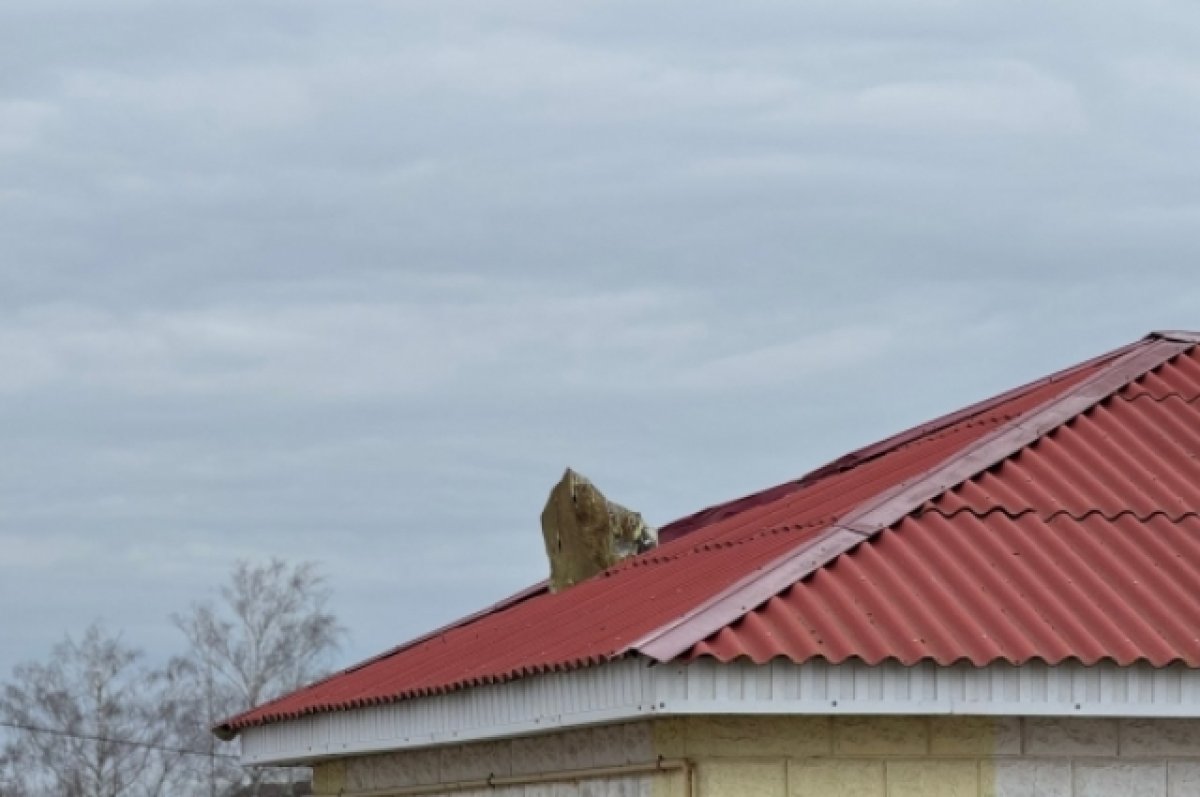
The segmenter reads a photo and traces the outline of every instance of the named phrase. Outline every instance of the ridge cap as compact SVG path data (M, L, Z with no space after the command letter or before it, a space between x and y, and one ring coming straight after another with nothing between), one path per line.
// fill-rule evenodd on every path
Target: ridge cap
M811 486L831 476L851 470L891 453L901 447L987 412L995 407L1038 389L1069 378L1081 370L1109 361L1113 361L1148 342L1146 337L1009 389L990 397L916 425L885 438L850 451L794 479L732 499L714 504L671 521L660 527L660 542L673 542L710 523L726 519L754 507Z
M1195 344L1200 344L1200 331L1182 330L1157 330L1149 333L1148 338L1177 342Z
M627 646L662 663L674 659L689 648L911 513L925 502L1011 456L1195 344L1188 340L1179 340L1152 333L1136 343L1117 350L1120 354L1096 373L958 451L917 477L876 493L833 523L824 533L795 547L725 588L680 617L642 636Z

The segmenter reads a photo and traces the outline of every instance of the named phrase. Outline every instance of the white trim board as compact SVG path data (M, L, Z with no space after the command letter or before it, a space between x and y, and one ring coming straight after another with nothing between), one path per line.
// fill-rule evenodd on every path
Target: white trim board
M668 716L703 714L789 714L1026 715L1158 717L1200 717L1200 670L1178 665L1168 667L1029 663L1024 665L994 664L979 668L966 663L947 666L925 663L910 667L893 662L872 666L857 662L837 664L815 661L800 664L779 660L759 666L746 661L724 664L711 660L652 666L646 658L630 658L576 671L548 674L383 706L320 714L242 730L242 761L247 764L279 764L524 735L587 725Z

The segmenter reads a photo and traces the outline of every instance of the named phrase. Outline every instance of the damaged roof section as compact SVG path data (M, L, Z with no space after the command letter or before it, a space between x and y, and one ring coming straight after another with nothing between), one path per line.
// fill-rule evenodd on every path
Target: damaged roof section
M1200 458L1200 362L1194 333L1156 333L1129 346L853 453L802 479L698 513L659 529L660 545L556 594L539 585L479 614L227 721L223 732L315 713L370 706L543 672L581 667L636 654L660 661L712 657L724 662L741 658L915 663L1065 661L1200 665L1200 642L1189 629L1200 623Z

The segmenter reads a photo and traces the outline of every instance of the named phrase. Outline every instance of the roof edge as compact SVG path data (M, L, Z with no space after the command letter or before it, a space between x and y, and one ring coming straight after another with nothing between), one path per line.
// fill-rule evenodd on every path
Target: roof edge
M270 714L264 715L262 723L248 718L278 701L298 692L311 688L335 678L361 669L449 631L469 624L484 617L509 608L541 593L547 589L549 581L542 581L523 589L493 604L352 665L344 668L304 686L221 721L209 730L221 741L232 741L243 728L275 721Z
M1053 429L1091 408L1109 395L1200 342L1200 333L1191 341L1154 332L1130 348L1096 374L978 440L925 473L856 507L817 537L732 584L675 621L636 640L628 647L661 662L673 660L691 647L871 537L900 520L932 498L1014 454Z
M1106 659L1089 664L1073 658L1051 663L1036 658L1019 664L999 659L980 666L942 665L926 658L912 665L891 659L871 664L855 658L835 663L817 659L797 663L784 658L760 665L744 659L724 663L714 659L652 667L642 658L554 676L532 678L520 690L521 699L496 699L513 684L488 685L458 701L427 704L420 710L392 714L381 723L378 707L367 707L313 717L301 733L285 724L248 728L240 754L243 766L309 765L326 759L425 749L574 729L606 723L725 713L764 715L897 715L1195 717L1195 701L1190 697L1200 689L1200 670L1179 662L1158 666L1142 660L1122 664ZM997 679L1017 677L1038 686L1012 693L994 688ZM709 690L687 688L687 684L718 678L740 688ZM771 690L753 688L765 678L788 687ZM1165 688L1138 689L1150 679Z

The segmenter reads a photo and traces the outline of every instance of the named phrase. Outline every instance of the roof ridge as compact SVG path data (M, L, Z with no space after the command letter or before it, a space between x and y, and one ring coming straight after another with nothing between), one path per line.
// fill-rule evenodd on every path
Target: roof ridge
M843 455L790 481L707 507L663 525L659 530L660 541L667 542L677 539L696 529L741 513L746 510L807 487L833 475L851 470L926 437L938 434L951 427L1037 389L1062 380L1107 360L1115 359L1145 344L1147 337L1018 386L962 408L909 428L883 440L872 443ZM1200 341L1200 333L1155 333L1148 337L1172 334L1194 334Z
M1177 342L1196 344L1200 342L1200 331L1184 330L1158 330L1150 333L1148 337Z
M1008 457L1200 341L1200 333L1153 333L1106 356L1118 355L1096 373L962 449L922 475L873 496L843 516L823 534L800 545L729 586L680 617L632 642L627 649L636 650L658 661L672 660L701 640L921 507L924 503Z

